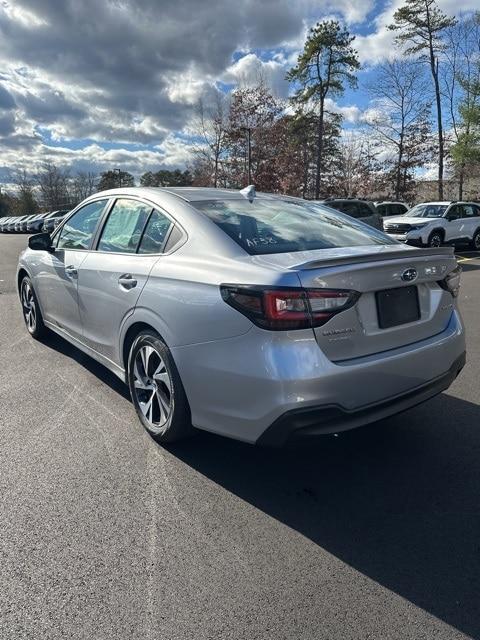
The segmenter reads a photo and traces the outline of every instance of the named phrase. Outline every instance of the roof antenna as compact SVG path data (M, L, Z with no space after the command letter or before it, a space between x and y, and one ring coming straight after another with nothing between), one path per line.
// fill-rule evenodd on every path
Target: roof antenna
M256 197L256 193L255 186L253 185L248 185L248 186L241 190L240 189L240 194L245 197L251 202L253 202L254 198Z

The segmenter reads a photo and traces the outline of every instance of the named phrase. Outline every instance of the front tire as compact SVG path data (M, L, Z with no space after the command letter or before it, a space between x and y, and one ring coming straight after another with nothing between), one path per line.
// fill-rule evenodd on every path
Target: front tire
M480 251L480 230L477 230L474 235L470 244L472 249L476 251Z
M430 235L428 239L428 247L436 248L440 247L443 243L443 237L442 232L434 230Z
M156 333L148 330L138 335L131 347L128 362L128 380L131 397L138 416L143 426L156 441L162 443L174 442L189 436L193 430L191 423L190 411L184 388L169 349Z
M38 339L45 335L46 329L35 292L31 281L29 277L25 276L21 282L20 289L20 296L25 324L28 331L33 338Z

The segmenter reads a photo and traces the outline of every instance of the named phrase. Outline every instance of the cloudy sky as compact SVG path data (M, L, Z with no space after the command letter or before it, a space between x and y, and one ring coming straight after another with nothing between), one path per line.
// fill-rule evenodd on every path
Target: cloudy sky
M193 107L201 95L218 90L226 91L239 82L247 83L262 74L277 94L286 97L289 89L284 74L294 63L310 26L324 17L339 17L357 37L355 45L362 61L359 91L348 91L338 104L330 106L344 113L347 122L354 124L369 102L362 85L375 78L375 65L392 51L392 35L385 28L400 0L385 1L363 0L0 0L0 183L8 182L10 172L20 167L35 172L42 161L51 160L63 166L98 171L118 166L137 175L147 170L182 167L189 158L188 126ZM452 0L437 0L442 9L451 14L459 10L459 3ZM478 9L478 0L460 0L460 10Z

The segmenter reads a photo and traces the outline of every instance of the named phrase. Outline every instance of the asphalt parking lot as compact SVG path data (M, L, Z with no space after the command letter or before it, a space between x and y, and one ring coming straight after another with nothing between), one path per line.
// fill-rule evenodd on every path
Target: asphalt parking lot
M42 344L31 339L24 328L14 285L16 257L26 242L26 236L0 236L0 638L5 639L218 639L434 639L480 638L480 256L462 253L464 273L460 301L468 333L468 364L450 390L426 404L370 427L279 451L263 450L204 434L184 444L164 449L153 442L139 425L125 389L115 377L61 339L51 336Z

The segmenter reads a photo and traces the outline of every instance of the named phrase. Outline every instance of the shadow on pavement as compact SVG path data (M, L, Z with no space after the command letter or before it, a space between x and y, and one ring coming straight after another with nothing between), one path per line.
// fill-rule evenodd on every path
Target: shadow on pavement
M472 637L480 638L479 594L480 590L480 406L444 394L402 415L366 428L278 450L264 450L206 434L170 449L174 455L221 486L302 534L363 574Z
M401 415L361 429L289 445L281 450L264 449L203 433L188 441L169 447L170 452L189 466L270 516L299 532L358 571L473 638L480 638L480 406L442 393L434 399ZM127 387L109 371L53 333L43 341L45 345L75 360L125 398L129 398Z
M126 399L130 401L130 394L127 386L116 376L106 368L58 335L49 331L41 341L47 347L61 354L74 360Z

